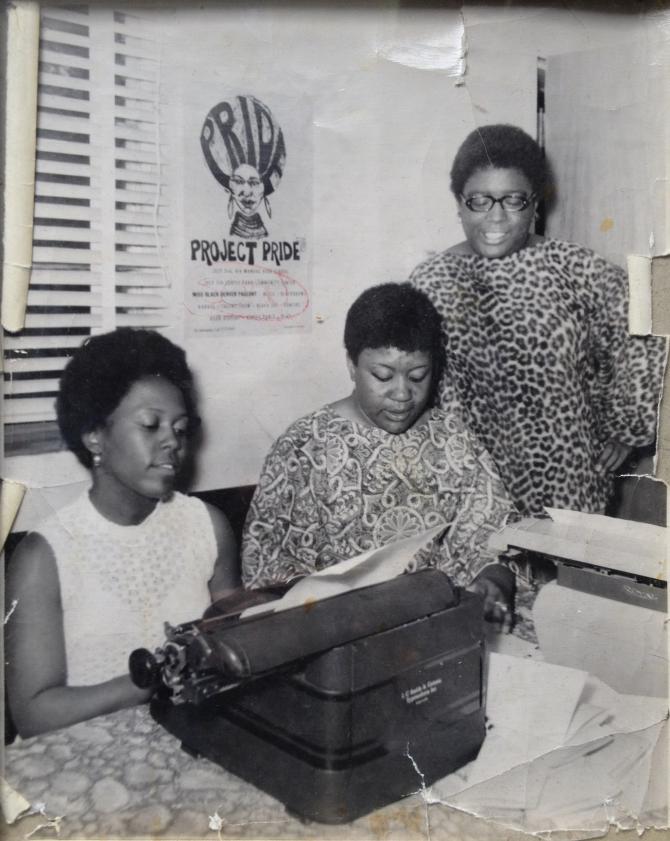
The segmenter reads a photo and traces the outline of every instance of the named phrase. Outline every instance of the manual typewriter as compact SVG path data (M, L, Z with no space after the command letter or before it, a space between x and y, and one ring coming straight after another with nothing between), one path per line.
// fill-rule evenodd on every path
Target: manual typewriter
M142 649L131 654L131 673L137 685L155 688L151 714L193 754L205 756L283 802L288 810L302 818L327 823L344 823L402 797L417 792L476 757L485 735L485 659L482 598L453 587L446 575L436 570L424 570L281 612L272 612L271 602L263 613L244 618L238 610L210 611L206 618L166 629L167 641L155 654Z

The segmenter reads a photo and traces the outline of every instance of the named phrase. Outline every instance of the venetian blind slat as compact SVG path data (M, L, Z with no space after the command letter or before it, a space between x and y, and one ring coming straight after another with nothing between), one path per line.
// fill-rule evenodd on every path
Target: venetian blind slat
M72 199L82 199L90 202L98 186L95 181L85 185L70 184L66 181L52 181L41 178L37 174L35 188L36 192L36 196L57 197Z
M52 217L42 220L34 225L33 234L34 240L43 245L47 242L52 243L76 242L90 244L95 241L95 234L90 227L90 223L86 220L68 220ZM74 223L67 226L66 222Z
M116 122L115 136L117 140L122 140L138 142L145 144L144 147L148 152L148 147L155 149L156 143L155 125L148 121L117 121Z
M86 313L74 313L70 312L62 313L34 313L28 312L26 318L26 324L30 329L41 328L58 328L62 329L73 328L80 328L84 327L89 328L97 326L101 323L101 314L98 308L97 310Z
M63 155L63 154L76 156L85 155L92 159L98 152L91 144L89 132L75 132L76 135L84 134L86 139L73 139L68 137L67 133L52 129L45 129L43 126L40 134L39 127L37 139L36 148L38 154L52 154Z
M171 318L167 309L164 307L154 310L143 309L138 311L132 311L128 312L117 309L116 318L118 327L130 326L131 327L140 327L156 329L165 329L171 326Z
M35 355L28 357L16 357L7 359L5 363L5 372L7 372L14 378L18 378L22 375L29 375L38 374L42 372L56 372L60 375L71 354L67 354L62 353L62 348L53 351L58 355L50 356L41 356Z
M84 107L79 114L68 112L62 108L62 103L54 104L54 98L50 96L46 98L42 97L38 104L38 128L46 128L51 132L59 132L69 134L82 134L86 135L90 134L89 121L89 105L84 102ZM48 112L43 109L47 107L54 107L60 110Z
M30 340L30 349L26 348L26 343L10 335L6 336L4 340L4 349L6 354L22 354L28 356L32 354L61 351L63 349L73 349L80 346L86 335L83 331L69 333L63 332L57 335L31 335Z
M75 5L68 7L46 5L42 7L42 15L49 17L56 17L65 21L69 21L73 23L88 24L88 7L84 5Z
M167 224L164 220L149 218L145 212L135 212L127 210L117 210L116 217L117 229L119 225L128 226L145 226L149 225L153 228L155 226L162 228Z
M69 307L84 308L99 307L101 302L100 291L69 289L55 287L47 289L38 288L30 290L28 298L28 307L41 307L62 308Z
M36 174L44 176L58 176L67 177L69 183L74 183L89 184L91 175L90 170L90 165L87 160L88 156L84 155L77 156L73 155L67 156L62 154L56 157L46 157L38 152L36 160Z
M145 232L116 230L116 239L117 247L120 245L131 246L136 245L155 248L157 245L156 233L151 226L145 226Z
M63 247L59 245L48 246L34 245L33 252L33 258L35 262L55 264L59 263L84 264L88 265L100 262L100 253L86 248L77 249L70 247Z
M143 267L147 267L152 268L156 266L157 262L157 256L154 249L149 253L141 253L121 251L117 251L115 255L115 260L117 269L127 267L137 269Z
M79 76L72 72L73 68L54 63L41 63L38 78L38 82L42 87L57 88L61 88L65 91L72 91L80 94L84 93L88 95L90 86L87 72L84 76ZM65 97L71 99L77 98L64 93ZM82 101L88 101L88 96L82 99Z
M133 149L121 147L117 147L114 152L115 161L117 166L121 163L143 164L142 163L155 165L158 151L154 141L150 150L143 150L137 148Z
M115 275L115 285L117 290L123 290L133 287L162 287L167 288L169 284L164 272L158 267L146 267L141 271L125 270L119 269Z
M158 81L158 69L157 62L140 59L132 56L117 53L117 59L115 67L115 76L121 80L128 80L128 82L149 82L152 86L156 86Z
M54 40L41 39L39 47L40 53L40 59L48 62L60 64L74 68L89 69L90 65L90 58L87 50L69 45L60 43Z
M126 293L117 291L115 300L117 308L137 310L141 308L143 309L156 310L164 307L164 299L161 289L157 289L155 294L149 294L146 292L136 290Z
M43 397L38 395L31 397L19 396L18 398L5 396L5 411L10 413L5 422L12 423L32 423L42 421L49 421L55 418L55 394L57 390L57 381L49 388L49 396Z

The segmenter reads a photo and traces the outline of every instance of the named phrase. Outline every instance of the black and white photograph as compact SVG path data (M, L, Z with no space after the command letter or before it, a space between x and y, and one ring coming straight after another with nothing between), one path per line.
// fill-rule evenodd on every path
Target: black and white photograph
M667 357L667 115L670 11L664 3L409 2L65 3L16 0L3 9L6 44L2 321L3 329L2 528L4 555L4 738L0 803L7 838L517 841L534 838L663 837L668 828L667 421L663 396Z

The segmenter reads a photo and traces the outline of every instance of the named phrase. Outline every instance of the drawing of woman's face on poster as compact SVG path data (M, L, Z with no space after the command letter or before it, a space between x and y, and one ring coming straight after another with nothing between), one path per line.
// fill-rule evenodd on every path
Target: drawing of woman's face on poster
M206 162L212 174L229 194L228 214L231 221L230 235L250 239L261 239L269 235L261 213L261 205L269 219L272 213L269 198L281 180L286 157L284 139L281 129L267 106L253 96L239 96L219 102L207 114L201 133L201 145Z
M247 164L243 164L236 169L230 178L230 188L231 196L240 212L247 217L257 212L261 201L264 197L265 190L257 169Z

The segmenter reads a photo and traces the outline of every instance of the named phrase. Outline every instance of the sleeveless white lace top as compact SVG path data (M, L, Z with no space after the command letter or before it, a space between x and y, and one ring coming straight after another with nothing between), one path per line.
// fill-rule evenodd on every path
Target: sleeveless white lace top
M111 522L99 514L86 493L51 517L37 531L50 543L56 559L62 602L68 686L89 685L105 681L128 671L128 656L133 649L141 647L152 649L164 642L164 623L177 624L199 618L211 601L207 584L213 573L217 550L215 535L208 511L200 500L176 493L167 502L159 502L153 512L139 525L123 526Z

